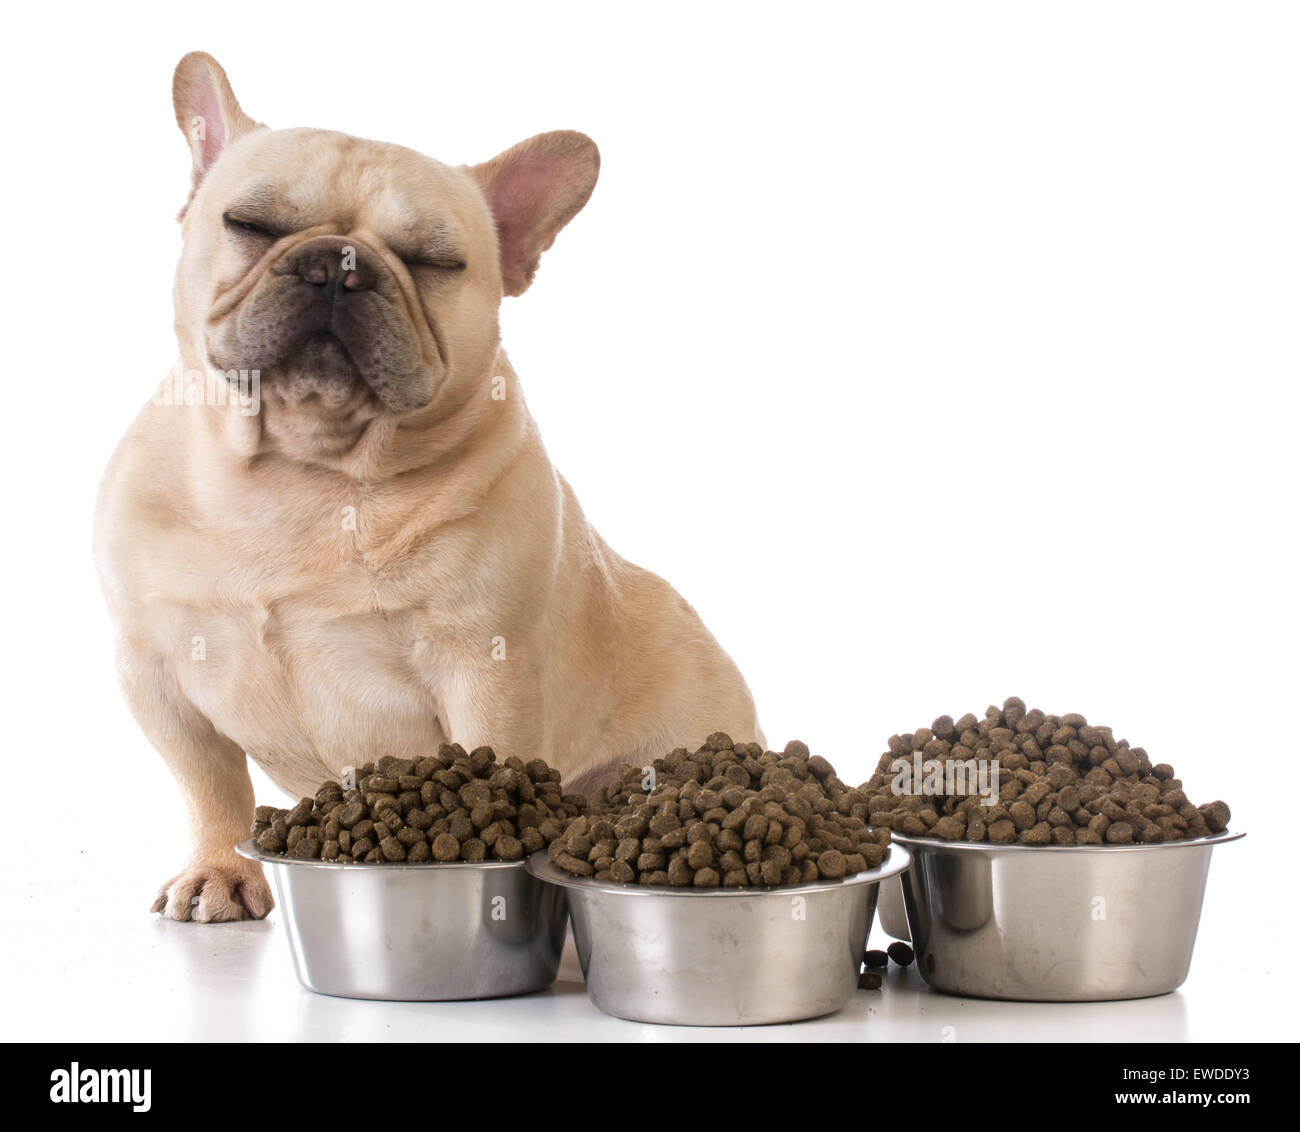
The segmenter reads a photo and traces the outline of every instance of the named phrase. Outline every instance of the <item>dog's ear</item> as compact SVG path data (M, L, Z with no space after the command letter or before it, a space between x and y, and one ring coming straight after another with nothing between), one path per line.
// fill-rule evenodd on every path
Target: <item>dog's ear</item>
M213 57L203 52L191 52L182 58L176 68L173 80L173 102L177 122L190 147L193 161L191 197L226 147L238 137L262 127L242 111L222 67Z
M535 136L470 169L482 190L497 227L504 295L521 295L530 285L543 252L551 246L557 234L585 205L595 186L599 170L599 152L594 142L581 132L559 130Z

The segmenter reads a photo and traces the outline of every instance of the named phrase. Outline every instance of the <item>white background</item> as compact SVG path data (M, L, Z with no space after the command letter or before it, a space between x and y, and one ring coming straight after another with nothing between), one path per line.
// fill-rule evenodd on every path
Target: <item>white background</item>
M94 919L140 926L155 885L177 869L187 848L178 794L117 696L109 632L88 551L93 491L114 444L173 359L170 289L190 160L170 107L170 70L185 51L201 47L223 62L246 111L273 126L316 125L401 142L451 163L479 161L542 129L581 128L600 144L604 166L593 200L548 253L532 291L505 304L504 339L553 458L612 547L676 584L748 676L771 745L800 736L854 782L867 777L890 734L1018 695L1049 712L1080 711L1176 766L1193 800L1227 799L1246 838L1216 855L1196 971L1228 962L1249 992L1220 1018L1213 979L1192 1014L1201 1036L1269 1036L1295 978L1267 958L1296 928L1284 821L1270 809L1294 793L1297 600L1294 587L1300 161L1297 146L1299 20L1288 4L1083 4L383 4L62 5L11 12L0 77L7 105L3 298L8 419L3 447L7 808L4 945L40 989L51 976L45 934Z

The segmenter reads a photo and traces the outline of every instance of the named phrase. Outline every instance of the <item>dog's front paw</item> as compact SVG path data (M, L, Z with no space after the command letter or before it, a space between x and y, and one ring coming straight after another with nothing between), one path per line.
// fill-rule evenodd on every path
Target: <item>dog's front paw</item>
M151 909L169 919L210 923L264 918L275 904L260 865L253 862L241 862L237 864L205 865L192 865L163 885Z

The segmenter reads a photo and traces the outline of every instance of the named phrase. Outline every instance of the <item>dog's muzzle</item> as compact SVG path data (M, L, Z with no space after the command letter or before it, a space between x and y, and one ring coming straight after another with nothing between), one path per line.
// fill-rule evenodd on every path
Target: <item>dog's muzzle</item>
M316 393L337 398L362 379L391 411L416 409L431 400L434 374L422 355L420 339L410 320L401 288L386 264L365 243L338 236L316 236L289 249L267 272L248 297L213 330L208 346L213 361L220 369L260 370L265 380L281 380L290 395Z

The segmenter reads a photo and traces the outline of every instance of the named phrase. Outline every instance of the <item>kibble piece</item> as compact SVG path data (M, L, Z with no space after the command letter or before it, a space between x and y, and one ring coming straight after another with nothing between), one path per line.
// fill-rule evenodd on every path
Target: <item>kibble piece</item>
M880 974L869 971L864 971L859 974L857 984L859 989L869 989L874 990L878 989L882 986L883 980Z
M820 756L814 756L806 760L807 771L821 781L834 776L834 769L827 759Z
M1010 819L1002 819L989 825L987 829L988 839L991 843L1000 844L1007 844L1013 842L1016 838L1017 832L1015 824Z
M823 852L819 855L816 864L821 875L828 878L839 878L845 875L846 862L843 853L835 849L831 849Z
M257 839L256 844L266 852L275 853L282 853L286 847L285 841L276 835L273 829L268 828Z
M930 830L930 834L945 840L956 840L962 838L967 832L966 821L955 816L948 816L938 820Z
M1036 816L1034 805L1023 799L1018 799L1008 807L1008 813L1017 831L1022 832L1027 830L1035 824Z
M913 950L909 944L901 941L892 942L887 950L888 957L899 966L906 967L911 965L915 958Z
M670 886L683 886L692 884L694 873L684 857L674 856L668 863L667 872Z
M293 858L300 859L313 859L319 857L323 845L318 839L303 837L289 851L288 855Z
M512 835L503 835L497 839L494 847L496 855L499 859L509 861L522 859L523 854L523 847L521 842Z
M568 853L560 852L554 859L554 864L558 867L577 876L590 877L594 875L595 869L590 863Z
M1223 801L1216 801L1199 807L1200 812L1210 830L1215 833L1221 832L1227 828L1231 815L1229 807Z
M880 968L888 965L889 955L886 950L873 949L865 952L863 961L866 966L870 968Z
M879 867L883 862L888 850L887 846L873 841L860 845L860 854L863 858L867 869L874 869Z
M1051 832L1052 828L1046 821L1042 821L1021 832L1018 839L1021 844L1032 845L1046 845L1051 843L1052 836Z
M691 869L697 870L711 866L714 861L714 855L713 848L707 840L698 840L689 847L686 860Z
M460 856L460 840L450 833L442 833L436 837L432 843L432 850L435 860L443 862L455 861Z
M411 828L422 831L429 829L432 825L434 820L427 812L419 808L412 808L405 816L406 824Z

